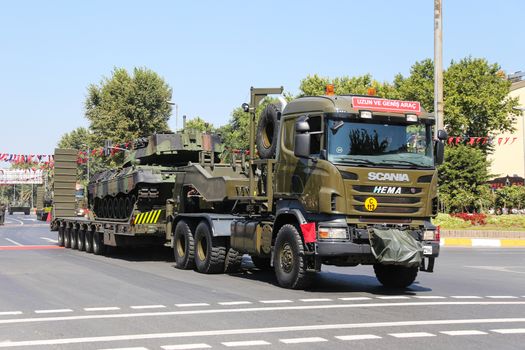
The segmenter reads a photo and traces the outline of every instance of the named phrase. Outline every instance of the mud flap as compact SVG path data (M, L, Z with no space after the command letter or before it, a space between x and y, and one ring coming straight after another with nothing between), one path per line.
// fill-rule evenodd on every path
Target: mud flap
M370 231L370 238L371 250L378 263L386 265L399 265L409 267L420 266L423 259L423 252L422 245L408 233L397 229L385 228L372 228Z

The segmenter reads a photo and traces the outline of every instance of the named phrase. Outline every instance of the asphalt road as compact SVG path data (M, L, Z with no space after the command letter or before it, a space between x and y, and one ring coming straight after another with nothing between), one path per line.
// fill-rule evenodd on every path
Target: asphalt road
M195 272L175 269L170 249L114 251L111 256L98 256L68 249L56 249L56 233L50 232L47 225L36 221L33 216L16 215L7 217L6 226L0 226L0 348L37 349L213 349L239 348L244 349L349 349L525 349L525 249L477 249L443 248L434 273L420 273L415 283L407 290L384 290L376 280L371 267L338 268L324 267L311 289L304 291L287 290L277 287L272 273L255 270L248 256L243 260L243 272L229 275L202 275Z

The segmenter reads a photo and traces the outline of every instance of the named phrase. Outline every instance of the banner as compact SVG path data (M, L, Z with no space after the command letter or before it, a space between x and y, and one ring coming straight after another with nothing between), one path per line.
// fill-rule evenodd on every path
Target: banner
M43 171L38 169L39 170L24 169L26 170L14 170L0 169L0 184L4 185L19 184L43 184Z

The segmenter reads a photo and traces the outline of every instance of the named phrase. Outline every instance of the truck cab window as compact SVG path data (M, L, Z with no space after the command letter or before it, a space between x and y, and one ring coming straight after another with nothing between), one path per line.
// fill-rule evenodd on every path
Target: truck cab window
M314 117L309 117L308 121L310 128L311 141L310 146L310 155L313 157L319 157L321 149L322 137L323 133L322 128L322 120L321 116L312 116Z

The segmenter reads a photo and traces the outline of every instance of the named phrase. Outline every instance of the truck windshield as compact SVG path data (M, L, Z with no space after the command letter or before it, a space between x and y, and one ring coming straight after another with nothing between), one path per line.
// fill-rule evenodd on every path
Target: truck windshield
M334 163L346 164L389 165L395 165L411 167L432 167L434 163L433 159L432 136L431 126L422 123L400 124L390 124L370 122L366 123L336 119L329 119L327 131L328 137L328 160Z

